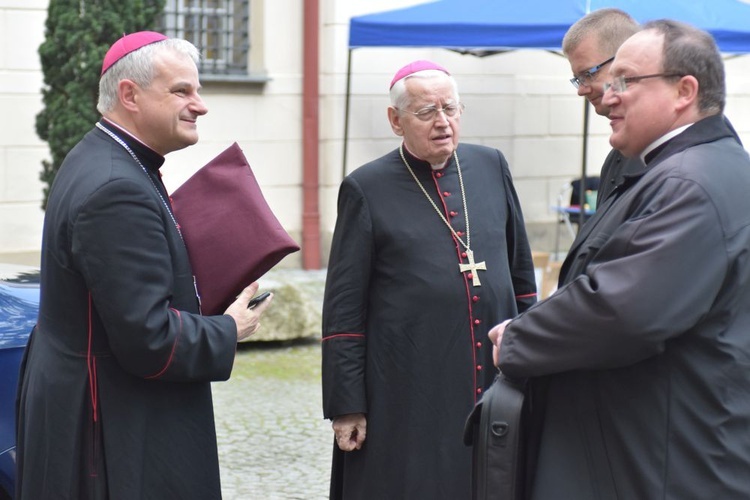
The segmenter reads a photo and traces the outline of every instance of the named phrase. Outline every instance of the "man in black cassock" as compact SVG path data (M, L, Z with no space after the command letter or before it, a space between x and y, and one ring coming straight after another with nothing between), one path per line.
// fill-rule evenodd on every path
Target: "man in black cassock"
M105 55L100 84L99 110L104 117L66 156L51 189L43 233L39 322L30 338L21 375L18 425L17 498L22 500L153 499L207 500L221 498L216 440L210 383L230 377L238 341L253 333L268 302L248 311L247 305L258 285L250 284L223 315L201 316L187 249L158 172L166 154L197 142L196 119L208 111L199 95L198 50L190 43L151 32L138 32L119 39Z
M471 497L471 450L462 443L465 419L495 375L487 332L496 321L515 316L537 300L533 265L520 207L506 160L497 149L458 143L462 107L454 79L438 64L418 60L399 70L391 84L390 125L403 142L396 150L351 172L341 184L323 307L323 416L333 420L335 439L330 498L357 499L412 498L457 500Z
M528 380L533 407L527 419L529 437L526 498L534 500L669 499L718 499L743 500L750 497L750 265L750 158L723 114L726 96L723 60L710 34L679 22L654 20L622 44L611 67L609 89L604 93L612 128L610 143L625 155L642 159L647 167L618 186L579 233L563 265L559 289L552 296L492 330L489 338L498 344L498 362L504 374Z

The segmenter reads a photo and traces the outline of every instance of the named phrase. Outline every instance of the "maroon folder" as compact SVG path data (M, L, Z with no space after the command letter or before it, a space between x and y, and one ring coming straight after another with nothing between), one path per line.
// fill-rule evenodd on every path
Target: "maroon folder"
M301 248L286 232L267 204L256 179L240 147L235 143L199 170L177 189L171 196L174 211L185 241L201 301L201 312L207 315L222 314L246 285L258 279L287 255Z

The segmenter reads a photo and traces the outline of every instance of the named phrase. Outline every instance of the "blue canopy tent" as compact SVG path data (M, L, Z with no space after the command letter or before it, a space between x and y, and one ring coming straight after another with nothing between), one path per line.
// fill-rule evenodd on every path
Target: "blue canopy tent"
M750 0L527 0L523 1L499 0L442 0L396 10L350 18L350 25L346 93L343 162L343 174L346 174L351 75L351 59L353 49L367 47L437 47L480 56L517 49L539 49L560 52L563 36L571 25L586 14L603 7L617 7L627 12L640 22L663 18L671 18L692 24L711 33L724 54L744 54L750 51ZM583 164L581 177L586 178L586 161L589 105L584 101Z
M349 48L368 47L436 47L465 51L470 50L495 50L526 48L560 50L563 35L572 24L586 14L603 7L617 7L627 12L640 22L662 18L672 18L695 25L711 33L724 53L747 53L750 49L750 4L737 0L527 0L522 2L507 0L443 0L386 12L355 17L350 20Z

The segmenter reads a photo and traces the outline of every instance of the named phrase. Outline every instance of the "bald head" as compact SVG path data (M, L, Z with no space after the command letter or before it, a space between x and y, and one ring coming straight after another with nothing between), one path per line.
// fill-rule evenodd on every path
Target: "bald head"
M639 155L658 139L672 131L695 122L710 115L721 113L724 105L724 72L720 55L710 35L691 26L667 20L648 23L642 31L634 35L622 44L610 68L610 79L614 85L604 94L603 103L610 108L609 118L613 133L610 138L611 145L630 158Z

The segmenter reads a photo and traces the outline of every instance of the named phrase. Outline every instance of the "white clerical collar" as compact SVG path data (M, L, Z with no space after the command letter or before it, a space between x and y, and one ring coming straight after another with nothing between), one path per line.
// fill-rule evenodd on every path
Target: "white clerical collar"
M652 143L640 154L640 158L643 163L646 164L645 157L652 151L661 145L680 134L690 127L694 123L689 123L689 124L679 127L667 133Z
M434 171L443 169L447 165L449 160L450 160L450 155L444 162L436 164L432 164L430 165L432 170ZM409 151L404 142L403 147L404 149L409 152L410 155L420 160L424 161L410 151Z

